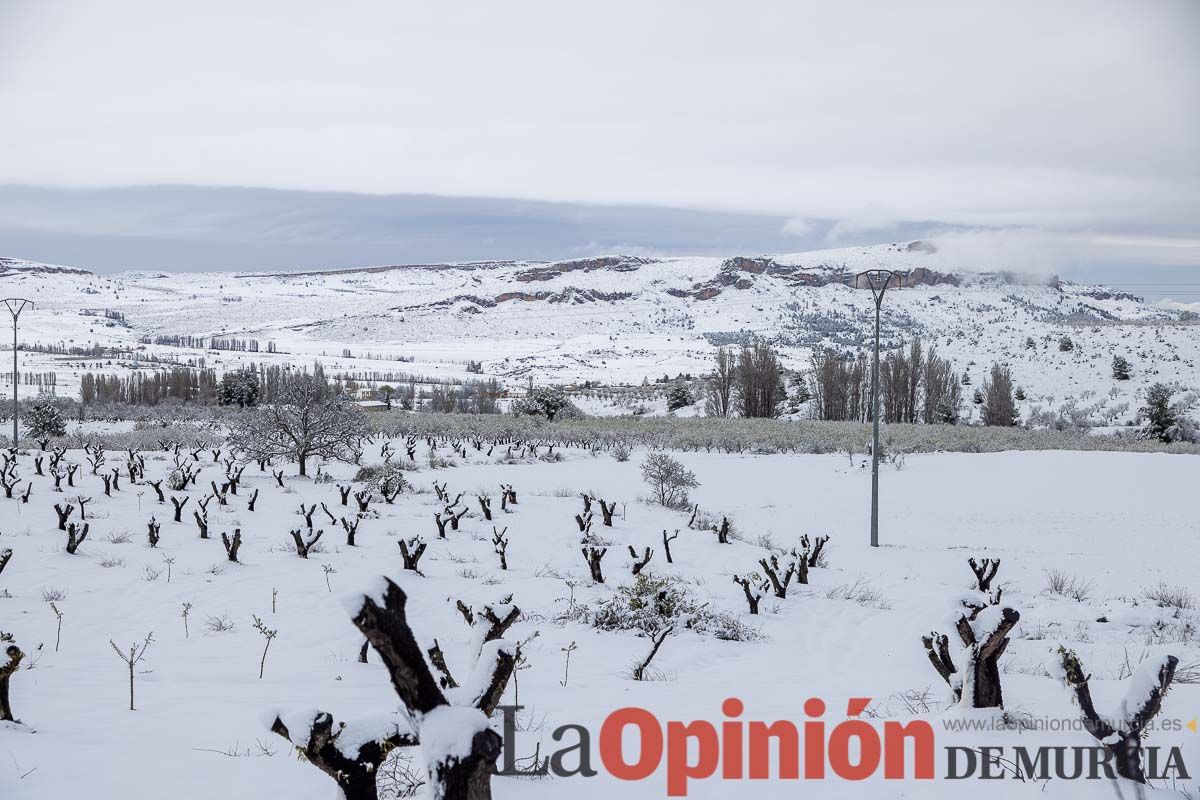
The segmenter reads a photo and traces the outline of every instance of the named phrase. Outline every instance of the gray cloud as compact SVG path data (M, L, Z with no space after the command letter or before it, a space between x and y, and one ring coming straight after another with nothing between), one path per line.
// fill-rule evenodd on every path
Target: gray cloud
M683 208L762 217L744 233L705 237L692 225L693 252L737 240L762 250L902 237L916 228L1032 232L1070 244L1067 263L1103 238L1142 243L1122 250L1133 261L1176 260L1200 234L1200 5L1190 0L1075 0L981 4L916 0L900 4L685 0L583 4L541 0L495 3L271 0L251 4L221 0L185 8L157 2L63 0L55 3L0 3L0 103L9 122L0 128L0 183L84 187L143 184L241 185L332 192L517 198L498 202L529 237L520 248L499 234L502 254L557 244L549 224L572 227L567 205L521 210L519 200L581 204L587 222L561 238L572 246L681 247L680 242L620 230L585 238L604 205ZM160 238L156 229L201 242L238 240L239 221L220 209L171 205L164 211L124 206L84 211L64 233L52 209L29 209L13 234ZM330 198L325 209L258 211L249 225L282 241L377 241L391 253L420 252L418 229L389 229L366 202L354 213ZM460 220L466 239L482 241L490 210ZM1184 242L1170 251L1151 242Z

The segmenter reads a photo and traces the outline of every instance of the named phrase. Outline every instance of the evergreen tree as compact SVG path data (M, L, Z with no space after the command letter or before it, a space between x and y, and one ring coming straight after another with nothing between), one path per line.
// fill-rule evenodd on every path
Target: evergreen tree
M65 421L61 412L48 397L42 396L37 399L32 407L25 415L25 422L29 435L34 437L53 436L64 436L66 431Z
M690 406L694 403L694 399L690 390L686 384L681 381L674 384L667 396L667 407L668 411L675 411Z
M1113 378L1119 381L1129 380L1131 370L1130 365L1127 360L1122 356L1118 355L1114 357L1112 364L1112 374Z
M1170 402L1172 391L1166 384L1156 383L1147 390L1146 399L1146 405L1140 409L1141 413L1147 420L1142 432L1146 437L1169 443L1177 439L1178 429L1178 417L1176 410L1172 408Z
M526 397L513 402L511 410L514 414L521 415L544 416L551 422L560 414L566 411L577 410L561 388L552 386L544 387L535 387L531 386Z
M257 376L253 371L243 370L225 373L218 392L218 397L220 405L236 405L241 408L253 407L257 405L259 397L259 384Z
M1075 346L1073 340L1068 336L1064 335L1059 342L1059 350L1063 352L1070 352L1074 350Z

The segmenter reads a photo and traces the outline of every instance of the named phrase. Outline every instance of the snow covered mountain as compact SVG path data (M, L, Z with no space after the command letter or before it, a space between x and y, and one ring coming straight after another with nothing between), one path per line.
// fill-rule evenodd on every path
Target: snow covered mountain
M1200 386L1200 326L1191 314L1152 306L1133 296L1105 288L951 263L933 242L914 242L772 256L661 258L619 255L554 262L511 261L408 265L277 273L92 274L82 270L0 259L0 284L5 294L31 297L38 305L22 319L22 341L56 346L68 354L29 353L27 369L56 372L59 393L71 393L82 369L96 369L96 361L69 356L71 348L121 348L145 356L182 362L192 359L226 370L246 361L324 361L334 370L464 375L467 361L483 361L483 374L507 380L635 382L668 374L707 372L714 347L762 337L778 345L788 366L803 369L814 347L861 348L869 344L874 308L871 294L853 276L864 269L884 268L908 272L888 293L883 308L883 341L888 348L919 335L979 384L994 360L1008 364L1034 406L1083 405L1096 422L1115 423L1128 420L1145 385L1158 381L1176 382L1186 389ZM207 342L181 341L175 337L239 339L255 352L210 351ZM1115 382L1109 364L1120 353L1133 367L1132 381ZM1074 349L1059 350L1063 336L1071 337ZM130 366L119 357L101 368Z

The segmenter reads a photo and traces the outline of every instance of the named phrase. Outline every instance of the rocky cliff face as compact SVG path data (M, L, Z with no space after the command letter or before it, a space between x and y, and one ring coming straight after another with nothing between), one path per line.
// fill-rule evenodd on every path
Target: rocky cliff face
M81 275L92 275L90 271L76 268L45 264L4 257L0 257L0 278L16 274L58 274Z

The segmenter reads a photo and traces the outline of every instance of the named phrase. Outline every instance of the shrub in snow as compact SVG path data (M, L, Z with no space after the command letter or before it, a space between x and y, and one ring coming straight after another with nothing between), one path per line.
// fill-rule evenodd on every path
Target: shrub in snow
M1161 608L1174 608L1184 612L1196 608L1196 599L1184 586L1172 586L1161 582L1145 592L1145 597Z
M1057 667L1063 680L1072 691L1075 702L1083 715L1086 729L1113 754L1117 775L1144 784L1146 780L1142 764L1142 740L1150 723L1161 709L1162 701L1174 678L1178 662L1177 658L1171 655L1148 659L1140 665L1130 680L1130 686L1117 714L1104 717L1097 713L1090 693L1089 678L1075 653L1059 646Z
M389 494L409 488L409 483L404 475L401 465L393 462L388 462L383 464L363 466L355 474L353 481L357 483L362 483L368 491Z
M1083 580L1072 574L1060 569L1045 569L1047 591L1051 594L1058 595L1082 603L1087 601L1090 597L1092 589L1093 581L1089 580Z
M1069 352L1073 351L1075 346L1073 340L1068 336L1063 336L1059 341L1058 347L1061 352Z
M687 469L682 463L663 452L649 454L641 467L642 478L650 487L657 502L662 505L673 508L691 507L687 490L700 486L693 472Z
M731 614L713 611L695 599L683 584L674 579L641 573L629 584L618 587L617 592L594 609L581 604L573 604L563 618L587 623L600 630L613 631L633 631L650 636L669 626L688 629L727 641L748 641L760 638L759 632L743 623Z
M1112 366L1112 375L1115 380L1122 381L1129 380L1131 376L1131 368L1129 362L1122 356L1118 355L1113 357Z

